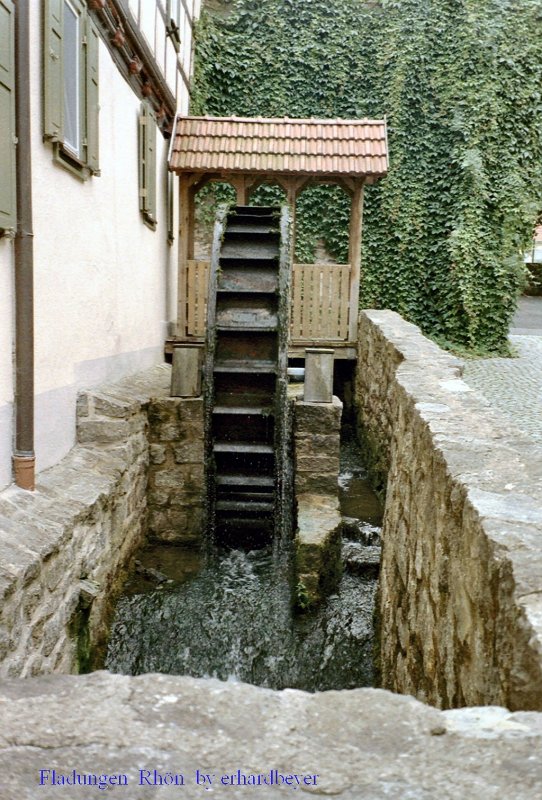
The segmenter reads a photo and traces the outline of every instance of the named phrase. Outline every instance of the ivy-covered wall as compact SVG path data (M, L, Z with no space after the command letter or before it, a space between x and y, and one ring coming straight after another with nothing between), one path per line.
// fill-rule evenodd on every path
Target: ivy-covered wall
M391 162L389 176L366 192L361 303L366 306L394 309L442 342L484 351L506 352L506 334L524 272L522 253L529 241L542 201L542 0L269 0L213 0L213 13L204 12L198 27L196 68L191 113L250 116L388 117ZM310 262L319 234L335 258L346 261L348 201L340 188L319 187L307 190L300 199L298 259Z

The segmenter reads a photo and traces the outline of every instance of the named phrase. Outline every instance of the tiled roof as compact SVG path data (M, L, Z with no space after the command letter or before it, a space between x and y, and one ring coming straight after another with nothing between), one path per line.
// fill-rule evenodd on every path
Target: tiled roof
M290 119L188 117L179 116L176 121L174 137L171 148L170 168L177 172L234 172L238 173L358 176L384 176L388 170L386 124L384 120Z

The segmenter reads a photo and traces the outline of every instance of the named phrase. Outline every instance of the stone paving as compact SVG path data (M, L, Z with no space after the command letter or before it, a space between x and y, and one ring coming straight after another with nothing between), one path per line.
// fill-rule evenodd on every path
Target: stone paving
M526 297L522 298L510 332L510 341L517 354L517 358L495 358L466 361L463 377L466 383L478 391L494 406L509 417L513 424L532 437L533 441L542 443L542 297Z

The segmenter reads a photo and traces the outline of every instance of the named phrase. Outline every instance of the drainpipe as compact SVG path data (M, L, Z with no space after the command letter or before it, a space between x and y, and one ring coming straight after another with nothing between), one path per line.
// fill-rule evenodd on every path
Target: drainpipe
M23 489L35 490L34 415L34 341L33 312L33 252L30 111L29 32L29 0L17 0L15 20L16 112L17 155L16 160L17 208L17 230L14 243L15 269L15 442L13 460L16 484Z

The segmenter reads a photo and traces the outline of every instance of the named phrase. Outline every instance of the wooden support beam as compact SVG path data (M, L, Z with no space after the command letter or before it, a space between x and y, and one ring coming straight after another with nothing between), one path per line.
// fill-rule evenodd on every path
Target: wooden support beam
M249 188L248 181L248 176L244 175L232 175L226 179L233 186L237 194L236 204L240 206L246 206L248 203L248 192Z
M193 257L194 245L194 203L195 191L191 183L191 176L187 174L179 174L179 232L177 306L177 325L176 334L178 338L185 338L187 329L186 292L188 261Z
M336 184L342 187L351 198L354 194L356 186L356 182L354 179L347 177L341 177L336 180Z
M359 298L361 274L361 247L362 237L364 185L359 179L355 184L351 206L350 225L349 258L351 267L350 280L349 310L349 341L357 341L357 333L359 309Z
M276 181L284 188L290 209L291 225L291 248L292 258L295 258L296 207L297 196L310 180L310 178L305 176L299 177L283 177L279 176Z

